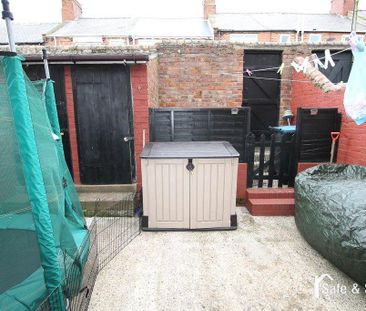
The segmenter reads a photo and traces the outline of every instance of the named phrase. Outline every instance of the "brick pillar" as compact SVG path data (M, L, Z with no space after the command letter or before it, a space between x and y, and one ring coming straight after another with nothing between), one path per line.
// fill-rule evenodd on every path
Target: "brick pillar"
M211 16L216 14L216 5L215 0L203 0L204 12L204 19L208 19Z
M141 172L141 164L140 155L143 148L143 130L145 130L146 136L146 143L150 142L149 141L149 125L148 102L148 93L147 70L147 66L144 64L140 64L131 66L130 74L131 78L132 100L134 120L133 119L134 129L134 149L135 153L136 173L137 190L140 191L142 187Z
M76 0L62 0L62 21L69 21L74 20L80 17L82 13L82 8L80 3Z
M66 65L64 68L65 91L66 97L66 104L68 121L69 135L70 141L71 157L73 172L73 176L75 184L80 184L80 176L79 161L77 140L76 127L75 114L75 110L73 92L72 84L71 67Z
M356 0L332 0L331 2L331 6L330 13L333 14L338 14L343 16L347 16L348 12L353 10L354 2Z

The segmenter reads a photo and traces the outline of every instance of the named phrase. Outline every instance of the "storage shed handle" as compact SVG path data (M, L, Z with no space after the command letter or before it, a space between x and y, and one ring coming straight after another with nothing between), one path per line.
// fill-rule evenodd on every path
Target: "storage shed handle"
M188 160L188 165L187 163L186 167L188 171L194 171L192 170L196 167L193 165L193 161L190 157Z

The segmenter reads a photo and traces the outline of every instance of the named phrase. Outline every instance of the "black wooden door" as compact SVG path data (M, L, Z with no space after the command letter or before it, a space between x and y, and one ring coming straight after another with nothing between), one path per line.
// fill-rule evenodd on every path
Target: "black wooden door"
M333 55L332 58L336 66L332 67L328 64L328 68L326 69L318 68L328 79L334 83L338 83L342 81L346 83L348 80L350 73L353 61L352 51L346 51L341 53ZM325 59L323 59L325 55L324 51L313 51L318 57L323 64ZM332 55L338 51L331 51Z
M54 65L50 64L50 73L51 79L56 82L54 85L56 102L59 121L62 136L62 140L66 162L68 166L70 172L72 175L72 163L70 149L70 143L68 121L66 103L65 97L64 74L64 67L61 65ZM30 80L40 80L45 78L44 68L43 65L25 65L24 69Z
M244 59L244 87L243 106L249 106L251 109L251 130L257 138L263 133L269 136L269 126L274 126L278 125L279 113L280 91L280 81L278 80L280 76L277 72L277 68L261 71L254 71L251 77L246 72L247 69L251 70L255 70L272 67L279 67L282 61L281 52L265 51L251 51L245 52Z
M130 88L129 67L121 65L75 65L72 70L73 88L76 111L81 183L86 184L117 184L132 183L134 168L133 141L125 141L124 137L132 137L132 110Z

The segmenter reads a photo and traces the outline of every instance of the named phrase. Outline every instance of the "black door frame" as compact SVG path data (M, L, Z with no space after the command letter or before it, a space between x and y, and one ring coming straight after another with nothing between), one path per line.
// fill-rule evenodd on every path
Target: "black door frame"
M246 70L247 68L245 58L246 60L246 55L251 54L277 54L281 57L278 66L280 66L283 60L283 50L264 50L252 49L244 51L244 62L243 75L246 75ZM280 111L281 95L281 82L279 79L277 87L278 97L274 101L277 107L276 110L276 125L278 125L280 116L279 115ZM252 107L247 103L245 88L245 80L249 80L251 78L243 78L243 107ZM272 70L254 72L254 76L260 77L261 73L268 72L277 72L278 68L273 68ZM271 65L259 65L258 68L256 64L256 66L251 66L252 69L256 69L261 69L265 67L272 67ZM258 79L254 80L257 84L261 84L263 80ZM255 123L255 118L253 116L251 119L252 125L254 121ZM281 78L278 73L276 78L280 79ZM255 114L254 109L251 109L253 114ZM272 66L277 67L277 64Z

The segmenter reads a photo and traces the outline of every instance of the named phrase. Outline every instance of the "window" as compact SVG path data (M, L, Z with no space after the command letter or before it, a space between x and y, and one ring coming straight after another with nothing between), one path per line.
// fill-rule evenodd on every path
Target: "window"
M103 43L103 41L102 37L92 36L88 37L90 36L81 37L81 36L79 37L73 37L73 42L77 44L88 45L92 44L93 45L99 45Z
M108 40L108 44L112 46L119 46L126 45L126 39L121 39L113 38Z
M291 35L289 34L281 34L280 36L280 40L279 42L283 44L286 44L291 42Z
M348 44L350 39L350 35L343 35L341 40L342 42L343 43ZM358 35L357 36L358 39L362 39L362 36Z
M320 43L321 41L321 35L319 34L310 34L309 37L309 43Z
M258 35L256 34L230 34L230 41L233 42L250 43L254 43L258 42Z
M136 42L137 45L147 46L151 46L157 43L161 42L161 40L153 39L137 39Z

